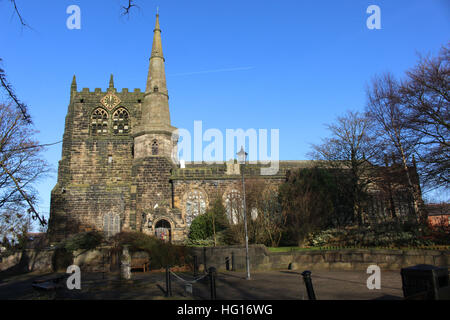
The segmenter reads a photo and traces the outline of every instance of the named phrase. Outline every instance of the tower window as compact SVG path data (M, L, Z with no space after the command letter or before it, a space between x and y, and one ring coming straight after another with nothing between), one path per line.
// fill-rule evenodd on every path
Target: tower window
M153 90L155 91L153 92L158 92L159 90L158 86L154 86Z
M126 109L121 107L114 112L113 117L113 128L114 134L128 134L130 130L129 125L129 115Z
M105 110L101 108L97 108L92 114L91 119L91 134L94 135L104 135L108 133L108 114Z
M151 148L152 148L152 155L158 155L159 149L158 151L159 147L157 140L153 140Z

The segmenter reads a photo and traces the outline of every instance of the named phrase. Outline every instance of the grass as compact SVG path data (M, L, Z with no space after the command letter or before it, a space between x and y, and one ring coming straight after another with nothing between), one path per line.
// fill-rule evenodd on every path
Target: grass
M410 247L353 247L349 246L345 247L334 246L320 247L268 247L269 252L282 252L303 251L326 250L354 249L364 249L387 250L450 250L450 246L441 246L436 245L434 246Z
M434 245L432 246L408 247L368 247L346 246L336 246L314 247L272 247L266 247L271 252L284 252L303 251L307 251L330 250L353 249L363 249L386 250L450 250L450 245ZM205 247L200 245L190 245L190 247Z

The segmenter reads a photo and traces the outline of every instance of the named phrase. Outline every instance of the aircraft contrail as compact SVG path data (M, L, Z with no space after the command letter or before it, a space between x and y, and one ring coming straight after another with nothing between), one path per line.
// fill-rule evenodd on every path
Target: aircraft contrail
M237 71L254 69L256 67L240 67L236 68L220 69L202 71L194 72L182 73L174 74L170 74L167 76L182 76L200 74L206 74L211 73L226 72Z

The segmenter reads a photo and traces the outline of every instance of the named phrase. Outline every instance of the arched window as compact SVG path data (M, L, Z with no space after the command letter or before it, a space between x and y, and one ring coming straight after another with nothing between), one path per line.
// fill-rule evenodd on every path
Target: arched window
M113 117L113 128L114 134L128 134L129 132L129 115L126 109L121 107L114 112Z
M153 140L151 148L152 148L152 155L158 155L159 147L158 142L155 138L155 140Z
M97 108L92 114L91 119L91 134L94 135L104 135L108 133L108 114L105 110L101 108Z
M240 192L238 190L232 189L227 195L225 199L225 203L226 213L230 223L237 224L243 221L243 214L242 216L243 210L243 203L242 201Z
M104 231L107 237L109 237L115 235L115 234L120 232L120 218L119 214L108 213L104 215Z
M251 213L250 215L252 220L255 221L257 219L258 215L258 209L254 207L251 209Z
M189 192L189 193L186 200L186 218L185 216L187 226L190 226L195 217L199 215L204 214L206 211L206 202L204 193L198 190L193 190Z

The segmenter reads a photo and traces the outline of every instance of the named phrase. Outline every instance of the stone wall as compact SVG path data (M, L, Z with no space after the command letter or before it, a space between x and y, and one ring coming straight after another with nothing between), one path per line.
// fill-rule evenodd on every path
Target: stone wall
M0 266L0 272L10 269L19 272L53 272L53 259L55 250L51 249L43 250L30 249L18 252L17 252L1 259ZM118 256L113 256L109 247L105 247L92 250L79 250L74 252L72 264L79 266L82 271L93 272L113 271L114 266L118 265ZM60 272L64 270L56 270Z
M265 246L261 245L249 245L250 266L250 270L258 270L256 271L289 269L296 270L366 270L369 265L377 264L383 270L399 270L402 268L419 264L428 264L438 266L450 266L450 251L426 250L394 250L360 249L320 250L281 252L269 252ZM194 255L197 255L199 264L204 265L204 257L206 254L206 268L213 266L221 270L226 270L226 260L230 259L229 266L234 265L236 271L244 271L246 267L245 258L245 246L233 246L229 247L221 247L193 248ZM234 263L230 260L234 257Z
M19 252L15 253L6 257L2 257L0 264L0 272L5 270L12 269L19 272L30 272L34 271L43 272L52 272L52 259L54 251L52 250L39 250L29 249Z
M281 252L269 252L265 246L261 245L249 245L250 271L285 270L289 269L302 271L307 270L343 270L366 271L368 266L375 264L383 270L391 270L398 271L402 268L422 264L427 264L445 267L450 267L450 251L436 250L394 250L360 249L322 250ZM204 258L206 254L206 268L213 266L222 271L227 269L227 259L229 268L238 271L245 271L245 246L229 246L223 247L192 248L192 253L197 256L201 271L205 268ZM53 250L25 250L2 258L0 265L0 272L14 267L23 272L33 271L52 272L52 264ZM73 264L78 265L82 271L93 272L113 271L114 267L118 264L118 256L111 255L110 248L106 247L93 250L74 252ZM147 255L142 253L133 253L133 256Z

